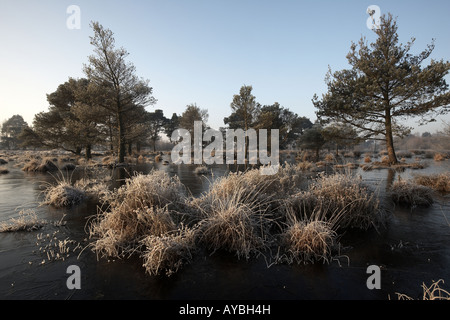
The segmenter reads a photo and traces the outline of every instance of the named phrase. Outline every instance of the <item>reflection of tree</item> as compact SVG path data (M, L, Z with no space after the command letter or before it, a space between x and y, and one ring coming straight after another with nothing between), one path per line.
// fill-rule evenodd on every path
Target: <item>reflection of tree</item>
M386 191L388 191L392 186L394 182L396 171L393 169L388 169L387 177L386 182Z

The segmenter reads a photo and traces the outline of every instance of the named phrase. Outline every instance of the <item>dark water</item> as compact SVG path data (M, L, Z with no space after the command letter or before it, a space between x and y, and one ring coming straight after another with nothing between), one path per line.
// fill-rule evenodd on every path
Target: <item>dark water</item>
M270 265L270 258L259 257L246 261L224 253L198 254L193 262L171 277L146 275L139 257L122 260L97 259L96 255L88 248L83 251L78 249L63 260L48 261L46 254L38 249L53 241L73 239L85 246L89 243L86 227L88 218L96 213L96 204L86 202L70 209L57 209L47 206L39 206L38 202L42 199L42 184L46 182L55 183L52 175L23 173L11 163L7 165L10 173L0 176L0 222L17 216L20 209L33 208L40 218L50 222L66 221L66 225L60 226L49 223L39 230L30 232L0 233L0 299L268 299L397 299L396 293L403 293L417 299L422 296L422 283L429 285L435 280L444 279L447 291L450 278L450 204L448 196L437 195L435 204L429 208L404 209L391 207L393 213L386 227L377 231L347 233L340 239L343 246L341 255L328 264L288 265ZM208 189L210 181L225 174L231 169L224 166L213 167L213 176L201 177L194 173L194 166L178 165L147 164L135 167L136 171L147 172L154 167L177 175L195 196ZM381 198L385 198L386 182L402 177L408 178L414 175L448 171L450 166L448 160L421 170L406 170L399 174L385 169L366 172L358 172L369 185L380 193ZM78 265L81 271L81 290L69 290L65 283L69 276L66 272L68 265ZM366 281L370 274L366 273L368 265L376 265L381 267L381 289L368 290ZM123 179L127 176L127 172L117 170L112 173L113 181ZM71 178L76 179L79 173L75 172Z

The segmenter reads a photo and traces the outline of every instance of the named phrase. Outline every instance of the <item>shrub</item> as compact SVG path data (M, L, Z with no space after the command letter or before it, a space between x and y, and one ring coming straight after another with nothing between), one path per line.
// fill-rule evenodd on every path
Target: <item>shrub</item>
M445 160L445 155L441 153L435 153L434 158L435 161L441 161Z
M312 169L313 167L314 169L314 164L311 162L307 161L304 161L297 163L298 170L299 169L303 171L307 171Z
M209 172L207 167L205 166L200 166L195 168L195 173L200 175L207 174Z

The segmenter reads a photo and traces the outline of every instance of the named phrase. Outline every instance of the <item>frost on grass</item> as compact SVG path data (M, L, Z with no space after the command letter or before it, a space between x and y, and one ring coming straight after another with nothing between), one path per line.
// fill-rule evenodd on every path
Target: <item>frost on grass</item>
M286 253L285 257L288 262L307 263L313 263L317 261L329 262L332 255L332 250L336 241L337 233L333 230L330 222L318 220L302 220L300 221L296 221L286 228L285 232L282 235L282 244L285 249Z
M93 250L102 256L113 256L117 257L130 254L140 249L142 239L150 235L160 236L177 228L171 212L184 202L185 189L177 177L171 177L163 171L153 171L147 175L139 174L127 180L124 185L110 193L107 200L108 208L97 215L90 227L90 236L95 239L92 245Z
M444 192L450 192L450 172L445 173L430 175L419 175L414 178L414 182L421 185L425 186L437 191Z
M433 205L433 191L432 189L422 185L418 185L407 181L401 180L393 183L390 190L390 194L393 201L397 204L402 205L413 208L418 206L422 206L427 207Z
M155 235L146 236L141 242L145 248L142 254L143 262L143 266L149 275L158 275L165 272L165 275L170 276L178 271L183 265L192 261L193 255L193 251L195 251L195 231L187 228L181 228L174 232L170 232L159 236Z
M32 209L28 210L23 210L19 212L19 218L11 218L8 222L4 222L0 223L0 232L7 232L30 231L34 231L39 229L43 227L45 223L44 221L38 219L36 213Z
M69 183L65 181L61 181L55 186L51 186L46 189L45 193L44 204L52 205L58 208L66 207L70 207L78 204L82 202L86 197L84 190L77 188L73 186Z
M239 258L243 258L248 259L251 255L264 249L266 244L265 240L268 235L268 227L270 222L265 213L261 208L261 203L249 201L248 196L242 189L237 189L231 194L224 197L213 195L214 199L206 198L209 203L207 206L203 206L201 202L197 203L202 211L203 218L199 224L199 242L214 252L217 250L224 250L233 253Z
M333 221L340 229L351 228L367 229L373 226L376 227L383 223L386 218L376 193L368 189L359 177L348 174L336 173L332 175L319 175L310 185L305 191L301 191L291 196L285 203L286 211L292 210L298 219L309 219L314 212L321 212L322 219L326 221Z

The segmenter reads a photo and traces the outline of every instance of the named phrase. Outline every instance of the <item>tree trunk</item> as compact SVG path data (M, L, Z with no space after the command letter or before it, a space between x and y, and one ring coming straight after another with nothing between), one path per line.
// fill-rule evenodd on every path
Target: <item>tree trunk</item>
M125 161L125 154L126 150L125 145L125 134L124 130L123 117L119 107L119 111L117 112L118 122L118 139L119 137L118 146L118 163L124 163Z
M130 140L128 143L128 155L131 156L132 154L132 143Z
M385 113L385 120L386 140L386 145L388 154L389 162L390 166L398 163L398 161L395 153L393 136L392 131L392 126L390 110L388 108Z
M87 145L86 145L85 149L86 153L85 156L86 160L88 160L92 158L91 147L91 145L89 144Z
M136 150L139 154L141 150L141 145L140 141L137 141L136 144Z
M114 150L113 139L113 133L111 120L111 116L109 116L109 129L110 145L110 151L112 152Z

